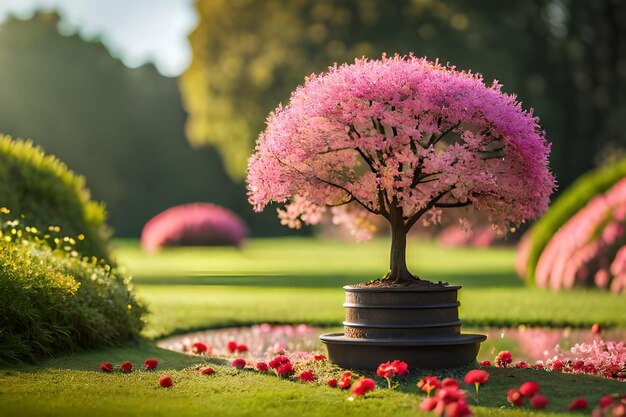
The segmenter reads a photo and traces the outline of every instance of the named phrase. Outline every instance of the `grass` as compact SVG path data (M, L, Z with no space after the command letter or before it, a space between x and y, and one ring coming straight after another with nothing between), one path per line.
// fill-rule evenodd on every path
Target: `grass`
M260 239L249 242L244 249L173 249L148 257L132 242L119 242L116 253L119 261L133 275L138 293L152 308L153 314L144 335L151 338L207 327L220 327L257 322L304 322L326 326L339 326L343 318L343 285L367 281L384 275L390 243L383 238L363 245L330 240L320 241L309 239ZM484 249L470 248L443 248L431 243L414 241L409 243L408 260L410 269L425 279L448 282L465 286L460 293L461 317L467 327L516 325L589 327L596 322L611 326L626 327L626 309L622 296L594 291L579 290L559 293L524 287L523 281L516 276L513 268L514 250L507 248Z
M202 376L193 370L201 359L159 349L149 339L140 343L112 349L68 355L31 366L18 365L0 370L0 414L10 416L205 416L364 415L427 416L417 408L421 399L414 384L419 375L415 373L394 392L385 392L383 381L377 379L380 387L365 400L348 401L348 393L315 384L299 383L249 371L236 371L218 358L208 361L218 371L214 376ZM151 338L207 327L218 327L256 322L303 322L334 326L342 321L342 285L366 281L381 276L385 268L388 242L383 240L361 245L303 239L252 240L243 250L225 249L197 249L171 250L152 256L144 256L133 242L118 242L117 259L133 274L137 292L149 305L152 312L144 336ZM513 251L509 249L444 249L431 244L411 242L408 256L411 269L424 278L463 284L461 318L470 325L557 324L589 327L594 321L626 328L626 313L622 297L596 292L554 293L525 288L513 272ZM506 405L506 391L530 379L539 383L551 403L545 412L531 412L538 416L566 416L566 406L573 398L583 395L594 405L602 394L626 391L623 383L588 376L515 369L490 369L491 379L481 390L481 406L472 406L475 416L529 416L529 409L512 409ZM155 373L105 374L96 369L105 360L117 364L127 360L140 365L148 356L160 359L159 369ZM158 387L158 377L166 373L173 377L176 386L168 390ZM338 375L339 371L327 365L317 365L316 375Z

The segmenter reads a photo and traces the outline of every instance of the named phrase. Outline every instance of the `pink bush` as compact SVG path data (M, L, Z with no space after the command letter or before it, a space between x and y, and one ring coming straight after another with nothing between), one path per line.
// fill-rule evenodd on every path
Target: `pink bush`
M241 219L234 213L222 207L207 203L195 203L176 206L168 209L154 217L144 226L141 236L141 243L144 250L151 252L161 247L170 246L240 246L248 233L247 228Z
M600 288L609 288L615 293L626 291L626 237L625 233L626 213L626 179L622 179L606 192L595 197L555 233L542 252L537 264L535 282L538 287L555 289L594 285ZM520 264L524 253L518 257ZM518 272L524 272L523 268L518 268ZM521 249L526 249L523 244Z

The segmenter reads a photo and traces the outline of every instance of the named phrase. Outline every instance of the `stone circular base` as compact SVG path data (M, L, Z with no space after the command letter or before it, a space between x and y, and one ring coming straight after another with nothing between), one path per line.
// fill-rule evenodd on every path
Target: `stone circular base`
M344 368L355 369L374 370L382 363L394 360L401 360L407 363L409 368L428 369L443 369L459 367L475 361L482 341L486 340L486 336L477 334L465 334L440 337L427 337L415 339L364 339L348 338L342 333L323 334L320 338L327 347L330 362Z

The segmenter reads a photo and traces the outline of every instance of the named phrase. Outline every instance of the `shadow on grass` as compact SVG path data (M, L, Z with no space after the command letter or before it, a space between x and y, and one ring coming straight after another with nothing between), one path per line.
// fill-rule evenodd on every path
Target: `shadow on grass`
M309 275L304 272L301 276L283 275L244 275L228 276L206 275L185 275L169 277L155 276L138 276L134 277L134 283L140 285L192 285L225 286L271 287L322 288L340 288L345 285L360 283L377 278L350 274L342 275L327 275L319 274ZM523 287L524 283L513 274L509 273L466 273L462 275L457 274L432 272L423 276L430 281L441 281L474 288L484 288L489 287L510 288Z

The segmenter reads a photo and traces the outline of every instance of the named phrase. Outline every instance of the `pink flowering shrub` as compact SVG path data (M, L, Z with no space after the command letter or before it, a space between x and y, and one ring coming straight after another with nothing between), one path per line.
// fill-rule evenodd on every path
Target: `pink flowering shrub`
M413 57L384 57L380 60L356 60L354 64L331 67L327 74L310 76L292 95L288 105L277 109L268 119L267 128L260 136L248 168L249 201L260 212L271 202L285 203L278 213L282 223L292 228L319 223L324 213L330 210L334 223L348 226L359 241L369 238L373 231L371 216L380 215L391 224L392 246L389 281L406 281L412 279L405 262L406 234L419 219L423 224L438 223L447 208L471 206L486 215L500 232L544 212L556 182L547 167L548 148L543 132L530 112L524 111L514 97L501 92L498 83L486 87L481 76Z
M625 232L626 222L626 178L617 183L605 193L596 196L564 224L551 238L540 255L535 272L535 284L541 288L550 288L556 290L562 288L568 289L577 286L595 286L601 288L607 288L617 293L626 292L626 236ZM517 263L519 275L524 276L528 252L529 240L522 241Z
M222 207L207 203L195 203L176 206L168 209L154 217L144 226L141 236L141 243L144 250L151 252L161 247L170 246L240 246L248 233L247 228L241 219L234 213Z

